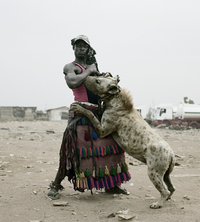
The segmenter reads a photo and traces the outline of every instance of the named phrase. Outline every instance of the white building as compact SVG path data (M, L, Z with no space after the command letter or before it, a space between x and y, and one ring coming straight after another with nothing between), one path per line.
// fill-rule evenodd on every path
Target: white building
M49 121L67 121L68 119L69 108L65 106L57 108L47 110L47 114Z

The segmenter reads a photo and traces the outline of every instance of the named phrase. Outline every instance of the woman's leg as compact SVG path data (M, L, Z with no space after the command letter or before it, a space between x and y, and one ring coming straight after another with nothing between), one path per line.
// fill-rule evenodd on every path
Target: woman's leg
M61 184L62 180L63 180L60 176L59 169L56 175L55 180L51 182L50 186L49 190L50 189L47 195L50 198L54 200L57 199L59 199L60 196L58 191L61 190L61 192L64 188Z

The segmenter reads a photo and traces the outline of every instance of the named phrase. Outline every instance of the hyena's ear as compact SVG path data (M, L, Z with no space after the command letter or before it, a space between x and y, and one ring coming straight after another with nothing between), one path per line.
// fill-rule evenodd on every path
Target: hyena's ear
M109 88L109 89L108 93L113 95L120 92L120 88L116 85L115 84L111 84Z
M118 74L117 76L114 77L116 80L118 84L120 82L120 78Z
M111 73L107 72L106 73L102 73L103 77L106 77L104 78L108 77L112 77Z

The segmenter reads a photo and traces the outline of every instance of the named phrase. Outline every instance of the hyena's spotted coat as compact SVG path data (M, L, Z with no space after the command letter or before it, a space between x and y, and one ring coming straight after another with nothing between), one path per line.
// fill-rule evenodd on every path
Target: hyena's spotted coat
M148 169L148 176L156 188L161 193L161 198L150 206L152 208L158 208L162 207L165 200L170 198L175 190L170 178L170 174L172 171L175 164L175 157L173 152L169 145L148 125L134 108L133 105L132 98L128 92L118 86L119 81L118 77L113 78L106 74L104 77L88 77L85 83L89 90L99 95L106 104L106 108L102 116L101 123L93 114L93 113L76 104L72 104L72 108L75 112L83 114L90 119L97 132L98 136L102 138L110 134L111 134L117 143L130 155L146 164Z

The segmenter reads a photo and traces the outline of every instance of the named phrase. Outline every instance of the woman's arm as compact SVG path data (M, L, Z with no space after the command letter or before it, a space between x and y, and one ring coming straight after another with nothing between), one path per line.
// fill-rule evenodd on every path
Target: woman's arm
M94 73L99 74L96 68L95 64L89 65L88 66L84 72L80 74L76 74L76 72L75 72L77 67L75 65L71 64L67 64L64 68L63 73L64 71L65 77L65 79L68 86L71 89L77 88L81 86L85 81L87 77L88 76L92 73Z

